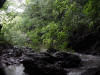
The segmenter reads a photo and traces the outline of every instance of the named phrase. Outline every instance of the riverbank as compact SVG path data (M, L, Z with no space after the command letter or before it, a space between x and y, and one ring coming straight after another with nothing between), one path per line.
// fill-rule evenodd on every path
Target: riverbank
M20 75L26 75L24 74L30 75L34 75L32 74L39 75L91 75L89 74L94 75L99 75L99 69L98 71L100 64L100 56L88 55L87 54L73 53L61 52L57 50L56 52L56 50L51 52L50 51L42 52L35 52L31 49L26 47L23 47L19 48L15 46L15 47L10 48L12 49L7 49L3 50L0 56L1 60L0 63L2 66L0 70L0 74L5 75L17 75L17 73L20 73ZM94 74L89 73L89 72L94 69L96 70L92 71L93 73ZM3 73L5 74L2 74Z

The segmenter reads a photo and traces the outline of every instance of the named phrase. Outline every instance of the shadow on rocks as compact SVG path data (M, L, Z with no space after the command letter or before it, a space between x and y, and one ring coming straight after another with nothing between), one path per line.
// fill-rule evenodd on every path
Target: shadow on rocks
M6 75L4 71L4 69L2 65L1 64L0 62L0 75Z
M27 57L30 59L25 59L21 62L24 66L25 68L24 72L28 73L30 75L36 74L37 75L67 75L68 71L64 69L71 68L76 68L80 66L81 64L81 60L78 56L74 55L64 52L58 52L60 51L56 52L53 52L51 55L49 52L45 52L35 53L35 52L30 56L32 57Z

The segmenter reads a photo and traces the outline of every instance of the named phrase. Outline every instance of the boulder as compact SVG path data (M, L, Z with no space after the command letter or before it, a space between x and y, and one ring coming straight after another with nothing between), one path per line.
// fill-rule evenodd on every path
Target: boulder
M71 54L64 52L56 52L53 56L57 58L58 60L55 64L60 66L64 68L73 68L81 66L81 60L77 55Z
M58 52L56 51L60 51L59 50L52 48L50 48L46 51L51 54Z
M47 62L44 62L40 63L36 61L32 60L25 60L24 59L23 64L25 68L24 72L30 75L35 75L33 74L38 75L66 75L67 72L63 69L59 67L57 67L53 65L47 64Z
M24 66L25 68L25 72L29 74L30 75L36 74L37 75L66 75L67 71L65 71L65 68L76 68L80 66L81 64L81 60L78 56L64 52L57 52L53 54L52 55L47 52L43 52L37 53L34 52L30 57L29 55L25 57L28 57L26 58L21 62Z

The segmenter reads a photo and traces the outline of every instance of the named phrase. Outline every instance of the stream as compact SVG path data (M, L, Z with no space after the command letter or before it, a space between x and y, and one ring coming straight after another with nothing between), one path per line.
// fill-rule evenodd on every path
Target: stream
M18 65L12 65L5 68L5 71L6 75L25 75L24 71L23 73L24 69L24 68L22 64Z
M89 55L83 54L75 53L73 54L78 55L81 59L83 63L83 66L78 68L76 68L72 69L74 68L71 69L70 67L69 72L67 75L80 75L88 69L90 68L94 68L100 66L100 57L98 56ZM25 68L24 68L23 64L18 64L20 65L11 65L5 68L6 75L27 75L29 74L25 74L24 71Z
M88 69L91 68L98 68L96 67L100 66L100 57L98 56L88 55L84 54L74 53L79 56L83 62L83 66L79 68L72 69L69 73L68 75L80 75Z

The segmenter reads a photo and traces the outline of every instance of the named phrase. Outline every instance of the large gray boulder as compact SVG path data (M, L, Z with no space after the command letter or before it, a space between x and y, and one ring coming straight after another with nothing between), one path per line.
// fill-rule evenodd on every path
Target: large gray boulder
M66 69L69 68L76 68L80 66L81 64L81 60L78 56L64 52L57 52L53 54L49 54L48 52L42 52L38 53L33 53L32 55L28 55L28 58L27 58L22 61L22 65L23 64L25 68L24 72L29 74L30 75L35 75L33 74L38 75L67 75L68 71L65 70L66 67Z

